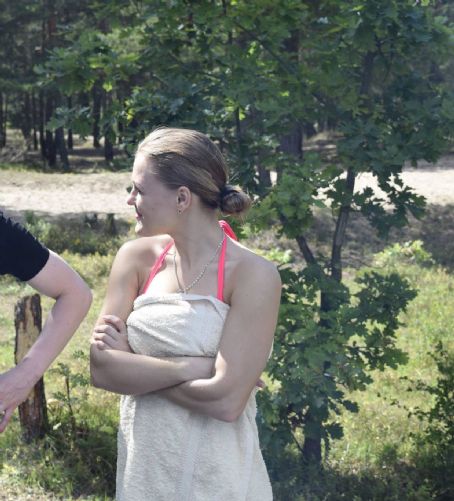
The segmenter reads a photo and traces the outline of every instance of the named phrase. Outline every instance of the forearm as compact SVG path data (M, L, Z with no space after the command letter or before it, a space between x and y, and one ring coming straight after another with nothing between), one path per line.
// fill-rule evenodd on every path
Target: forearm
M159 358L116 350L100 350L92 344L91 353L91 372L92 384L96 387L120 394L143 394L167 388L201 376L206 372L208 377L208 369L204 369L195 367L191 357Z
M46 320L40 335L36 341L19 364L17 368L22 374L23 378L31 385L35 384L63 349L66 345L76 330L87 313L91 303L91 293L88 287L84 283L80 283L77 288L62 294L57 298Z
M165 390L160 393L173 402L192 411L212 417L223 421L230 422L236 420L244 408L247 398L241 398L238 392L228 390L230 389L215 376L209 379L203 379L193 380Z

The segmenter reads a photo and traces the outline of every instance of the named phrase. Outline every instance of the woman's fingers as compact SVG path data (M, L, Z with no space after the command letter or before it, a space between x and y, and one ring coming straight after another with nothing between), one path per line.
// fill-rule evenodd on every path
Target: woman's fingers
M127 331L125 322L121 319L113 315L104 315L102 320L106 323L95 326L92 336L92 341L100 350L111 349L129 352L132 351L129 345L127 337Z
M96 346L99 350L103 350L110 349L113 348L107 345L102 341L94 339L92 339L91 343Z
M93 337L94 340L103 342L103 343L107 344L111 344L115 343L115 339L105 333L99 333L95 332L92 337Z
M126 328L123 321L117 317L111 316L104 316L103 319L110 322L112 318L116 325L112 325L111 323L102 324L95 326L92 336L92 340L100 350L111 349L130 352L132 351L128 342ZM116 328L122 328L122 324L125 329L121 332Z
M104 321L110 325L112 325L117 331L121 333L126 334L126 325L124 321L120 318L114 315L105 315L102 317Z
M116 328L110 325L106 324L102 324L95 326L94 331L94 332L100 334L105 334L109 336L114 339L118 339L120 335L120 334L116 329Z
M116 329L110 325L102 324L95 327L92 335L92 339L95 343L99 349L116 348L119 340L120 335Z

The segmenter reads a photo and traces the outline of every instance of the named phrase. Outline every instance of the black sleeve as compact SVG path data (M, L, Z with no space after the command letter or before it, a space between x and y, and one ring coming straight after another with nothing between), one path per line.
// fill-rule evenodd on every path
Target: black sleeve
M49 256L49 250L40 243L35 237L19 224L6 217L0 211L0 275L6 274L10 274L23 281L27 281L34 277L44 267L48 260Z

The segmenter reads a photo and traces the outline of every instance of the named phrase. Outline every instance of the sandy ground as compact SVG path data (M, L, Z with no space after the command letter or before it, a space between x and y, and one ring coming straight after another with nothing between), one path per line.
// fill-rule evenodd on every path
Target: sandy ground
M95 212L101 214L113 213L118 216L133 218L133 210L126 203L127 193L126 189L130 182L130 172L112 173L108 172L98 173L64 174L59 173L53 174L34 172L20 172L0 169L0 207L11 213L30 210L39 214L53 216Z
M28 210L47 216L80 214L81 213L95 213L103 214L112 213L120 217L133 218L133 210L126 205L126 188L130 183L130 173L126 172L78 173L60 174L7 170L0 170L0 207L12 214ZM454 155L444 156L437 165L422 164L417 168L406 168L402 176L405 183L427 199L427 203L441 205L454 204ZM367 186L377 187L371 175L363 174L357 178L356 188L360 190Z
M444 156L437 164L429 164L421 162L417 168L405 168L403 172L402 177L404 184L414 189L415 192L425 197L428 204L445 205L454 204L454 155ZM376 190L377 186L371 174L361 174L356 181L356 190L362 190L365 186L370 186Z

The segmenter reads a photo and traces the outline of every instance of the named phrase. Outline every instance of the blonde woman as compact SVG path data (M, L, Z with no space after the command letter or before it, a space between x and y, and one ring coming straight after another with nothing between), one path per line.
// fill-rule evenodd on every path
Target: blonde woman
M122 394L118 439L117 496L118 501L159 500L272 500L272 491L258 441L255 398L256 384L267 362L277 321L281 285L279 275L274 265L236 242L228 224L218 221L218 213L240 215L249 207L250 200L240 189L228 184L228 171L220 151L208 137L197 131L161 127L148 135L138 147L132 174L132 189L127 203L135 209L137 240L126 243L119 251L112 267L106 298L92 340L91 360L92 380L95 386Z

